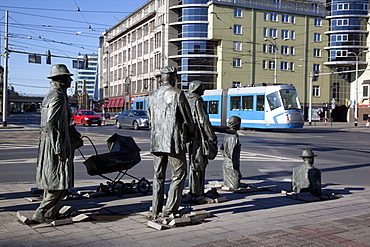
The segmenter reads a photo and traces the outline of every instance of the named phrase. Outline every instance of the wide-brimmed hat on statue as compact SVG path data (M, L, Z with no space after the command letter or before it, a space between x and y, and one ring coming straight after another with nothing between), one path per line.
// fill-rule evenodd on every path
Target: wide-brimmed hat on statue
M304 149L302 153L303 154L299 156L303 158L306 157L315 157L318 155L314 155L313 151L311 150L313 149Z
M70 73L66 65L62 64L56 64L57 65L53 65L51 68L50 76L46 78L52 79L51 78L58 76L63 75L73 76L74 75Z

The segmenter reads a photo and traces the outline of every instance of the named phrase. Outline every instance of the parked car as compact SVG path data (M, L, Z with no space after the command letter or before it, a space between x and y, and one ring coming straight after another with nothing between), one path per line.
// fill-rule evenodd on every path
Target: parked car
M137 130L141 128L148 127L148 115L147 111L139 110L126 110L124 111L119 113L116 117L116 126L119 130L120 129L124 126L131 127L136 130Z
M96 125L101 126L102 122L102 117L101 117L95 112L91 110L77 110L74 114L72 118L73 122L74 125L79 124L83 125L83 126L87 125L90 126L93 124L98 124Z

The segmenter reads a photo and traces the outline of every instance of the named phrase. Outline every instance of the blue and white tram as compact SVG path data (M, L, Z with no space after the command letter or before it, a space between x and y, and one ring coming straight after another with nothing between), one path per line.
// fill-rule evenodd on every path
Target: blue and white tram
M213 126L227 126L228 119L232 116L238 116L242 119L241 128L275 129L302 128L304 124L304 120L300 104L296 90L294 86L285 84L279 85L258 85L251 87L236 88L213 90L206 90L203 96L204 102L211 122Z
M148 98L150 98L146 95L147 96L140 96L134 97L133 102L132 108L136 110L143 110L147 111L148 109Z

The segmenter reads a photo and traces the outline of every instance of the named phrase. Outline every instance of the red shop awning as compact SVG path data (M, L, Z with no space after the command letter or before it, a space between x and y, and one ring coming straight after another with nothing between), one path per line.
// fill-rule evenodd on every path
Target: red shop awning
M118 100L117 107L123 108L122 107L124 106L125 98L119 98Z

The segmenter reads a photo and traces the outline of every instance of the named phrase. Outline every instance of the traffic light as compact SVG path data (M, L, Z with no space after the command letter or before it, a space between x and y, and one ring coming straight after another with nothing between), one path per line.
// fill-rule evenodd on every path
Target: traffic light
M88 56L89 55L85 54L84 59L84 67L85 69L88 68Z
M49 49L46 53L47 55L46 60L46 64L51 64L51 53Z

